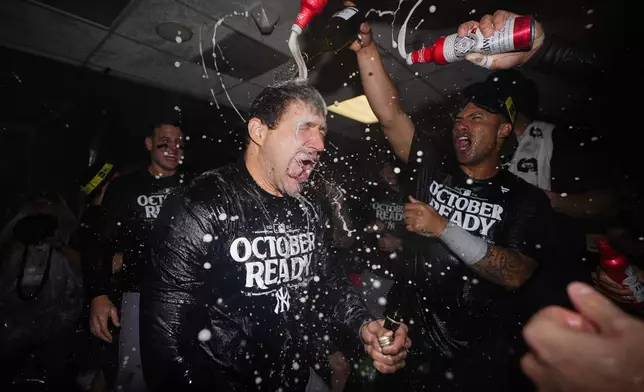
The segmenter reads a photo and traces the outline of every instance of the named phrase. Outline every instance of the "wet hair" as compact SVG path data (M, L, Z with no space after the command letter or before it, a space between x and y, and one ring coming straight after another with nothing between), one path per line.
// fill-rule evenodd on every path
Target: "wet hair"
M165 120L157 122L152 124L147 128L147 132L145 136L150 138L153 139L156 135L156 130L162 126L167 125L175 127L182 129L180 122L178 120L174 120L170 119L171 120Z
M249 110L249 119L257 118L270 129L275 129L291 103L300 102L311 105L319 114L326 116L327 112L326 104L321 94L313 87L309 85L304 80L291 80L266 87L255 99ZM250 140L247 130L245 130L244 136L246 146Z

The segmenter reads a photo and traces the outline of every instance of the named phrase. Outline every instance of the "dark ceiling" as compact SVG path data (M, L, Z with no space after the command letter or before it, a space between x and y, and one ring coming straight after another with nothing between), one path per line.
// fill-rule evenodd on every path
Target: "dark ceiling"
M90 70L210 101L216 106L235 106L242 113L262 88L278 79L292 60L286 44L291 24L299 8L297 0L59 0L3 0L0 4L0 46L51 58ZM385 56L385 67L399 87L406 110L413 112L443 100L471 82L486 78L487 71L466 63L445 66L425 65L407 66L392 45L391 36L395 36L413 6L422 1L409 23L406 45L408 50L425 45L441 35L451 33L462 21L479 18L485 13L504 8L517 12L535 14L547 31L578 40L612 43L615 37L623 37L623 29L619 24L621 3L595 0L515 0L366 0L357 2L362 10L398 11L395 19L390 15L369 14L377 42ZM361 91L355 59L352 53L345 51L333 56L316 57L310 64L312 80L330 103L353 97ZM530 74L539 84L546 112L561 111L562 106L571 108L587 102L587 92L572 81ZM261 2L281 18L272 35L262 35L251 18L245 17L245 12L254 7ZM163 39L156 32L156 27L163 22L179 23L194 32L191 40L179 43ZM313 25L319 24L342 4L342 0L330 0L323 15L314 18ZM219 76L213 64L213 27L220 22L217 32ZM312 27L302 38L303 44L325 33ZM564 87L576 93L563 96L557 92ZM436 6L436 12L429 12L430 6Z

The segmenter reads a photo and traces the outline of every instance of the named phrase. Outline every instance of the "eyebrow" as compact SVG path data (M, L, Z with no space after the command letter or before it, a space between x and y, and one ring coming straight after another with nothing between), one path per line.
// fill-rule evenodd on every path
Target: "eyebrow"
M465 117L471 117L475 115L483 115L485 114L481 111L476 111L466 116L458 115L454 117L454 120L459 120L464 118Z
M326 130L326 126L324 124L320 124L313 122L306 122L302 124L301 125L301 126L305 126L309 128L318 127L321 131L325 131Z

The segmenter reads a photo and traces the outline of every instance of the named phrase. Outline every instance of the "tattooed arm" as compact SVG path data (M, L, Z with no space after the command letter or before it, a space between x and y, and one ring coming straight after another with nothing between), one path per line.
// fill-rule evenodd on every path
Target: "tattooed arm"
M489 244L483 239L472 234L452 223L438 214L434 208L427 204L410 197L411 203L405 205L404 211L407 229L427 237L437 237L463 262L487 280L513 290L518 288L525 284L539 264L533 258L525 255L521 250L527 249L529 242L538 241L539 237L537 233L533 233L533 226L539 227L536 222L534 211L541 211L544 215L548 209L546 198L541 194L541 204L545 206L545 210L539 207L539 203L530 203L529 198L525 197L524 205L508 217L508 231L502 243L508 247ZM539 241L529 248L540 249Z
M488 245L488 250L487 254L484 258L470 266L474 270L481 276L489 281L503 286L509 289L517 289L523 285L537 268L538 263L531 258L522 254L516 250L504 248L493 245Z

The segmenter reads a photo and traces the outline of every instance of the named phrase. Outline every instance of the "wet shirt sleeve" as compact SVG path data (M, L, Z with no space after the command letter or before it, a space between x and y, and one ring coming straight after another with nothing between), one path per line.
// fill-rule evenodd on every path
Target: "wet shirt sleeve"
M212 285L208 283L214 281L213 272L218 270L218 264L221 260L215 248L217 229L210 218L209 209L201 203L192 201L181 192L168 197L156 222L151 241L151 261L146 271L141 293L141 332L142 363L146 382L151 391L202 391L206 390L227 391L240 390L225 373L226 366L208 349L208 345L216 345L217 334L202 332L208 321L207 304L212 298ZM204 267L206 263L212 263L210 268Z
M321 277L319 283L314 283L317 287L319 293L322 298L326 298L326 306L331 310L331 323L342 325L344 330L353 332L354 336L358 336L360 328L364 323L373 319L364 302L361 296L356 290L350 280L348 275L340 262L336 259L336 253L332 247L327 234L319 245L315 254L315 263L318 264ZM326 223L323 227L328 225L328 220L325 216L321 221Z

